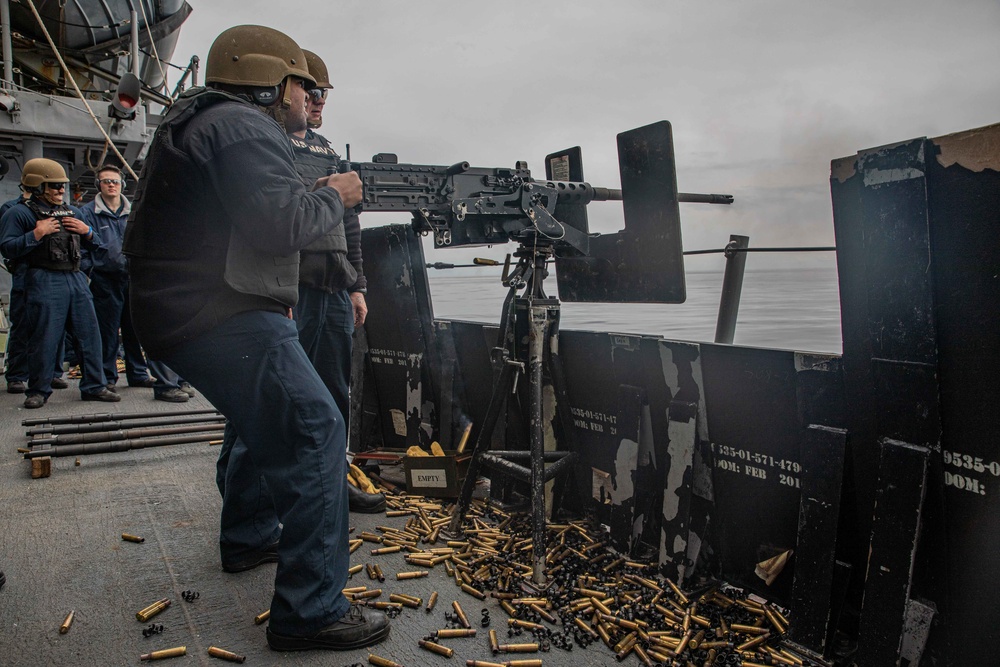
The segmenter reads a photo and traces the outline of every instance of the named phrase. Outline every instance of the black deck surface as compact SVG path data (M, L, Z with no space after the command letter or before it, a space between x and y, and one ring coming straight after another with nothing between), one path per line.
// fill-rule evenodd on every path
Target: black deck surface
M266 648L265 625L255 625L252 618L269 607L275 566L270 564L238 575L222 573L217 543L220 500L214 481L217 446L190 444L88 456L52 459L52 477L31 480L30 465L15 449L28 443L21 420L49 415L77 415L111 412L169 411L212 407L200 396L181 406L152 400L152 390L120 386L121 404L80 402L75 380L67 390L56 391L46 406L38 410L23 410L23 395L0 394L2 452L0 459L0 568L8 580L0 592L0 666L72 665L135 665L144 652L186 645L188 655L155 664L226 664L206 654L213 645L247 656L247 665L327 665L339 667L367 662L368 651L277 653ZM439 565L428 578L396 582L395 572L416 569L397 554L370 556L370 548L380 546L367 543L352 556L352 564L378 562L388 577L383 584L370 580L363 571L349 583L383 589L382 601L398 591L427 599L433 589L441 593L434 612L410 608L392 622L391 636L372 651L403 665L464 665L466 659L496 660L490 652L485 629L480 626L481 609L488 608L502 641L506 638L506 615L493 598L482 602L460 591ZM441 640L456 651L451 660L424 651L416 642L435 629L449 627L444 615L458 599L479 632L475 638ZM613 655L598 643L588 649L512 655L506 659L542 658L546 667L579 663L616 665ZM164 633L145 639L134 613L164 596L172 600L172 606L152 620L164 626ZM404 518L351 514L355 535L379 525L403 526ZM59 634L59 626L71 609L76 617L68 634ZM146 538L142 544L121 541L123 531ZM180 598L183 591L196 590L201 596L191 604ZM640 664L632 655L624 664Z

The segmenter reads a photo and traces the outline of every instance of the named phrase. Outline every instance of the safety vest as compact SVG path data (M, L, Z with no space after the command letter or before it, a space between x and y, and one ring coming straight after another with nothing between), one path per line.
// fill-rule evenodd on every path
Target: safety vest
M321 143L311 143L293 136L289 137L294 156L295 168L306 187L311 187L318 179L337 172L341 158L329 145L325 138L316 135ZM338 225L334 230L318 239L302 250L304 252L330 252L347 253L347 242L343 225ZM345 259L344 264L349 266Z
M81 257L81 240L78 234L65 230L60 222L58 231L43 237L38 245L24 257L28 267L71 272L79 270ZM48 206L33 198L23 202L35 216L36 221L48 218L55 218L58 222L62 218L75 216L73 210L64 204L53 207Z
M192 159L175 145L174 138L177 132L198 113L214 105L225 102L249 103L238 97L216 89L196 88L185 92L174 103L157 129L156 137L147 156L143 173L170 174L170 179L140 178L123 244L124 253L132 257L186 261L201 261L201 254L225 254L224 280L237 292L270 298L287 305L294 305L298 297L298 252L291 255L274 255L258 250L246 241L229 224L220 224L218 210L221 204L205 186Z

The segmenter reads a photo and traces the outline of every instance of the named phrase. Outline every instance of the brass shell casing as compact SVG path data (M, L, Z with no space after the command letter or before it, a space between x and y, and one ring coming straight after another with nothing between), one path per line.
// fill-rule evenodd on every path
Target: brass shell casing
M143 661L156 660L182 656L186 655L186 646L181 646L168 649L165 649L141 655L139 660Z
M70 611L64 620L59 629L59 634L64 634L68 633L74 619L75 611Z
M141 622L145 622L154 616L158 614L170 606L171 602L168 598L163 598L136 613L136 619Z
M417 644L424 649L445 657L451 658L454 654L454 649L426 640L420 639Z
M213 646L210 646L207 651L209 656L219 658L228 661L243 664L246 660L246 656L242 656L230 651Z

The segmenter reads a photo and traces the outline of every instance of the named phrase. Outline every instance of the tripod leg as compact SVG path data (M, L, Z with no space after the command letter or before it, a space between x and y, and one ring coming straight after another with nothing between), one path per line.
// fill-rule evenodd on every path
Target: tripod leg
M462 522L471 502L472 496L481 465L481 456L487 451L511 385L514 365L510 363L504 363L501 369L499 378L493 389L486 416L473 450L472 457L461 492L449 525L449 531L453 534L458 534Z
M547 307L531 305L530 310L530 325L528 363L531 468L532 521L533 527L533 582L538 585L545 585L545 535L546 527L545 504L543 401L543 363L549 317Z

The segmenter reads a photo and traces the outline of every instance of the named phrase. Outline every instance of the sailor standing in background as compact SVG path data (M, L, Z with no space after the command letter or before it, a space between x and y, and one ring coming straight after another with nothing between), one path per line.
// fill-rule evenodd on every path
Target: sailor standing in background
M301 344L347 421L350 414L350 386L354 329L364 323L367 313L365 297L367 284L362 267L361 228L358 214L352 210L345 213L343 224L300 251L299 280L299 299L294 311ZM320 128L328 91L332 89L326 65L315 53L304 49L310 74L316 79L317 85L309 91L306 108L308 127L289 134L297 171L305 184L310 186L318 179L337 172L341 159L327 139L313 130ZM369 494L349 483L350 511L376 514L385 510L385 499L382 493Z
M80 382L81 399L116 403L121 398L107 390L100 361L100 338L91 294L84 275L80 270L80 244L91 250L100 249L100 238L91 227L81 220L82 212L63 203L68 180L60 163L43 158L36 158L26 162L22 170L21 185L32 193L30 198L11 207L0 219L0 251L7 260L23 260L27 267L25 282L29 377L24 408L41 408L52 393L52 375L65 331L70 330L79 341L84 357L81 361L82 378Z
M9 297L9 323L5 357L6 367L4 371L7 385L6 390L8 394L25 394L28 378L26 304L26 297L24 289L24 277L28 268L24 262L4 259L4 268L11 274L11 285ZM53 389L66 389L68 384L62 377L63 370L61 358L57 355L51 385ZM5 202L0 208L0 219L12 206L30 198L30 193L22 187L22 192L19 197Z
M288 139L276 117L291 127L305 124L305 91L314 84L300 47L283 33L261 26L236 26L217 36L206 59L206 88L194 88L180 95L157 128L139 182L123 248L129 257L133 322L144 349L191 381L225 415L240 439L231 456L244 459L239 474L227 474L219 540L224 570L236 572L278 560L266 639L273 650L357 649L383 640L391 631L386 614L354 605L343 595L349 562L345 427L339 408L301 347L290 310L297 303L298 251L341 224L345 209L361 201L361 184L356 174L324 176L309 192L295 171Z
M129 287L127 258L122 254L122 244L131 203L122 193L124 178L120 169L113 165L103 165L97 170L98 194L81 209L85 221L98 231L104 243L102 250L92 253L93 265L90 284L102 342L102 362L108 389L114 392L118 379L117 363L119 344L119 330L123 350L127 383L131 387L152 387L156 399L171 402L187 402L189 395L180 389L177 376L164 364L150 360L148 367L133 327L128 301ZM148 375L151 368L154 374L155 380Z

